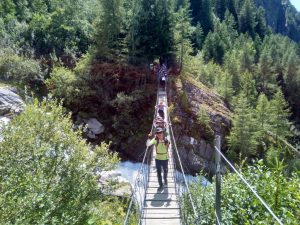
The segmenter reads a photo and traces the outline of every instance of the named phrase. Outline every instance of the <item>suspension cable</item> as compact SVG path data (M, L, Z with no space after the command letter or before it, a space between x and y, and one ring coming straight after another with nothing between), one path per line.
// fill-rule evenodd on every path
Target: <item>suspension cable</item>
M192 198L189 188L189 187L186 180L185 174L183 168L178 151L174 135L172 127L169 112L168 114L168 120L170 131L171 136L174 144L175 149L178 159L181 171L183 175L185 185L187 189L188 195L193 209L195 217L198 218L198 214L197 212L193 201ZM166 103L167 101L167 95L166 97Z
M216 221L218 225L221 225L219 218L215 210L214 213L216 217Z
M123 225L127 225L127 224L131 210L132 204L133 206L134 195L136 191L137 184L138 182L136 178L134 185L134 189L131 198L126 215ZM150 146L147 146L144 152L144 156L140 167L138 171L137 177L142 173L148 151ZM158 101L159 93L158 86L157 89L156 102L155 106L157 105ZM156 107L154 109L154 114L153 118L155 118L157 111ZM154 127L153 120L152 122L151 133L153 132Z
M247 181L238 171L229 161L215 145L215 150L219 153L226 162L234 171L252 192L260 201L265 207L277 222L281 225L283 225L283 224L280 220L274 213L266 203L257 193L251 186Z
M266 133L272 137L277 139L279 140L292 150L298 157L300 156L300 152L293 146L287 141L285 140L281 137L276 134L274 134L274 133L270 131L266 131Z

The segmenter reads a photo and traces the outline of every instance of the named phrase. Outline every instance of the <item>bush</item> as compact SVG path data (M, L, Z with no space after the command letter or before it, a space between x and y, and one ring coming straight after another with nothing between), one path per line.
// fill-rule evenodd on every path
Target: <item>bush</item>
M285 176L283 172L283 166L279 164L277 168L270 169L263 165L262 161L260 161L253 166L250 166L244 169L243 172L244 177L249 181L252 186L271 208L274 212L281 220L285 224L295 225L299 223L300 217L299 205L300 203L299 186L300 180L299 174L294 173L289 177ZM235 173L231 173L224 176L222 180L221 206L222 216L222 224L275 224L275 221L265 208L247 187L241 182L239 177ZM190 188L198 209L202 211L197 213L204 215L201 218L201 224L215 224L214 204L215 192L215 188L213 184L206 187L201 186L199 181ZM189 209L186 213L190 214ZM204 199L201 198L205 194ZM194 218L190 218L190 220L194 220Z
M0 219L0 224L86 224L91 216L91 206L95 201L99 200L100 192L96 180L96 171L107 170L111 169L117 163L117 156L108 152L108 145L104 143L92 150L90 146L81 137L81 131L72 132L72 123L69 116L65 115L62 106L53 101L44 101L39 103L34 99L34 103L27 106L25 110L21 115L16 117L1 131L0 156L0 206L1 210Z
M48 88L55 97L59 98L63 98L68 102L70 102L76 98L77 94L79 91L76 87L76 83L77 79L76 76L73 71L61 66L62 67L55 67L51 73L50 78L46 80L46 84Z
M204 135L210 143L211 142L212 142L214 138L214 132L210 125L209 126L210 118L205 109L201 108L200 108L197 114L197 123L202 127L204 131Z
M38 87L43 81L44 76L42 72L38 61L31 59L30 59L13 54L6 54L8 55L2 54L4 55L0 55L0 78L7 81L23 86L28 86L32 88L38 88Z
M179 98L180 104L183 110L188 113L190 112L190 107L187 94L182 90L179 93Z

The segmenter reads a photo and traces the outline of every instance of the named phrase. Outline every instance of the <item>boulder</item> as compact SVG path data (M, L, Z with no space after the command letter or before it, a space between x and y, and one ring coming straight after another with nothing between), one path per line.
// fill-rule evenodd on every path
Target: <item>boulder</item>
M104 171L99 174L99 178L98 182L101 189L104 194L107 195L123 197L130 197L132 194L132 188L130 183L123 177L122 177L120 173L113 171Z
M0 116L11 117L16 114L18 114L22 112L24 110L25 104L19 95L18 95L11 90L6 88L0 88Z
M95 118L83 119L78 115L77 115L75 119L73 127L75 128L73 129L77 129L81 127L84 127L84 131L89 139L97 139L97 136L95 135L98 135L104 132L105 127Z

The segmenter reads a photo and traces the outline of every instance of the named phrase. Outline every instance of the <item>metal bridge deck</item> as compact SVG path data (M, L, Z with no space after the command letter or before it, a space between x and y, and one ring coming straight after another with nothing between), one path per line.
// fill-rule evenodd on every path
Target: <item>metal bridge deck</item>
M141 219L141 225L180 225L181 223L180 208L178 200L178 196L176 195L175 172L176 172L175 167L173 155L171 150L172 146L170 146L169 149L168 175L168 185L164 187L163 191L158 191L159 184L158 183L156 170L155 163L155 151L153 151L152 162L151 160L149 179L148 186L146 190L146 195L144 205L143 216ZM158 103L162 101L166 102L166 95L165 91L159 91L159 99ZM165 110L165 118L167 118L167 110ZM167 127L167 131L169 134L168 125ZM169 141L171 139L168 137Z

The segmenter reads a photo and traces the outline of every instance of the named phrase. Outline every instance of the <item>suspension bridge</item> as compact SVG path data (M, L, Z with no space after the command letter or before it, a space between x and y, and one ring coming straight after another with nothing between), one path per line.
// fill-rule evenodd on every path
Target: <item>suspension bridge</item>
M137 175L133 189L133 193L128 208L127 214L123 225L131 225L135 224L142 225L179 225L183 224L200 225L202 215L198 214L199 209L195 207L194 201L189 189L189 187L177 147L171 123L170 116L168 112L168 107L164 108L164 123L165 121L168 136L167 137L170 142L168 153L169 157L168 168L168 185L161 190L158 183L157 174L155 164L155 146L146 147L142 163ZM221 211L221 173L220 169L221 161L227 164L230 169L235 172L245 185L261 203L265 207L266 211L272 215L275 224L283 225L282 221L277 217L265 201L259 196L255 190L242 175L221 152L221 144L220 136L216 136L215 141L215 163L216 167L215 172L216 179L215 207L215 224L219 225L222 224ZM158 88L156 101L156 105L162 101L168 106L167 95L166 89ZM182 208L183 201L187 201L193 215L194 221L188 220L188 216ZM154 111L154 119L157 114L157 110ZM152 124L151 133L155 129ZM185 195L185 200L183 198Z

